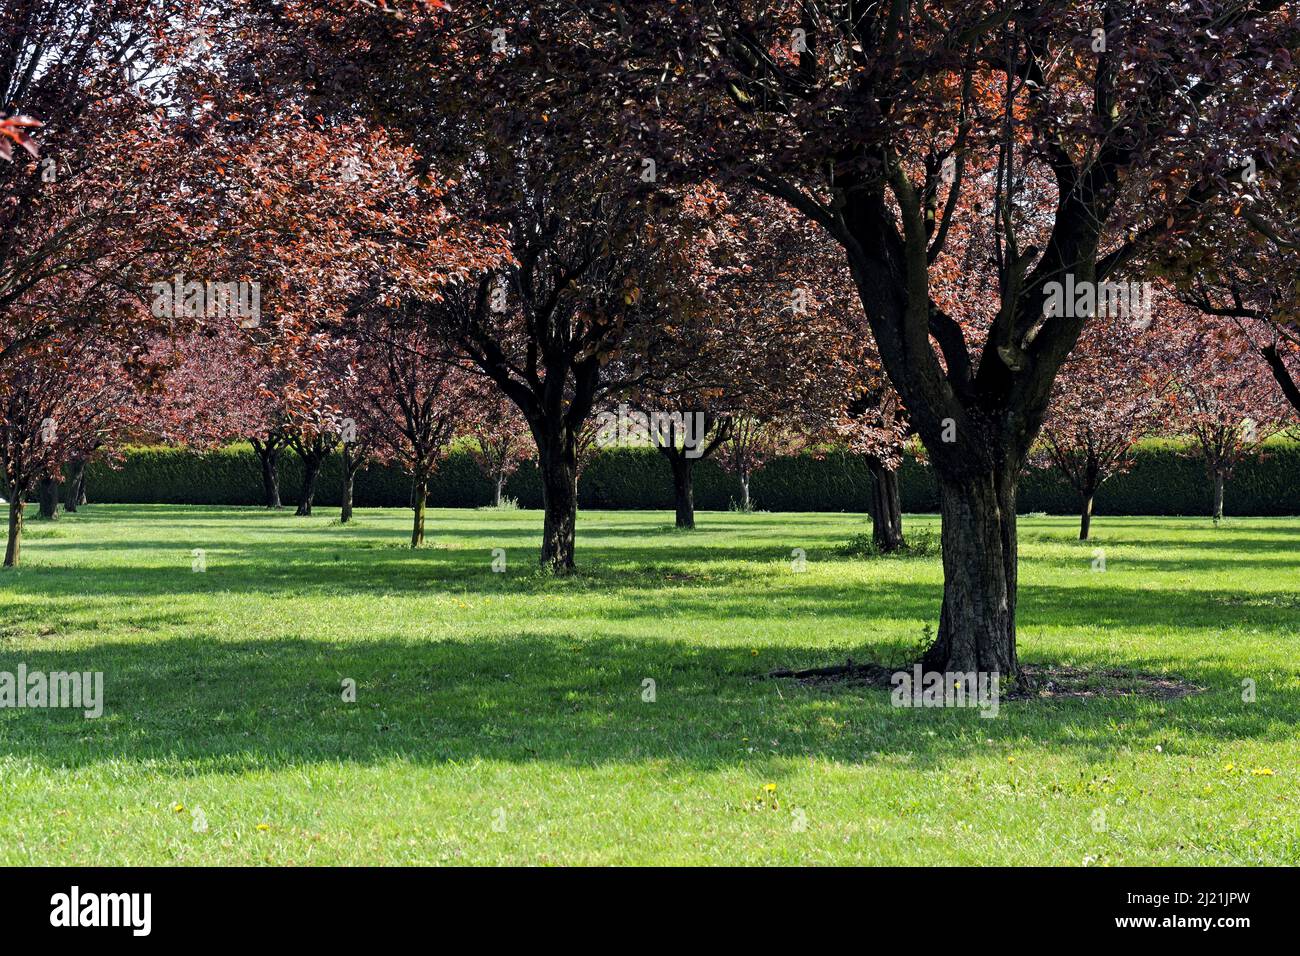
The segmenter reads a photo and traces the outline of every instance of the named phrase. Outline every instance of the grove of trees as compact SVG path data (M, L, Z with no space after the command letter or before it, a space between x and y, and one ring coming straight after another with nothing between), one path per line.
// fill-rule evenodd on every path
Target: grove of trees
M1084 540L1098 488L1153 434L1188 439L1214 483L1216 519L1235 465L1300 412L1297 247L1300 24L1289 4L1081 0L863 3L855 0L365 2L361 0L8 0L0 16L0 448L10 512L6 565L19 563L25 505L35 495L78 506L85 463L134 441L252 445L261 461L267 508L282 507L278 468L287 450L304 465L297 514L313 513L315 480L329 456L342 457L348 522L354 476L371 461L399 462L411 480L412 547L425 542L428 480L454 443L471 448L500 505L517 464L535 458L545 494L540 564L562 574L577 566L577 480L604 418L620 409L677 415L639 439L659 447L673 477L678 528L694 528L693 468L710 457L739 477L745 511L753 472L775 454L841 448L866 456L873 478L872 535L881 553L906 548L896 469L909 451L929 463L941 489L943 602L927 669L1017 675L1017 485L1027 466L1055 467L1077 492Z

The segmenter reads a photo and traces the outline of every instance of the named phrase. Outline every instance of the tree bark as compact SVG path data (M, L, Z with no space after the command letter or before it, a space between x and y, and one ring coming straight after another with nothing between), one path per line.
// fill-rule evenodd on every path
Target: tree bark
M1088 541L1090 532L1090 524L1093 511L1094 499L1095 491L1088 490L1084 492L1082 496L1081 519L1079 537L1079 541Z
M575 536L577 501L577 467L575 442L557 436L542 443L539 449L539 462L542 475L544 518L541 564L560 574L573 570L575 558Z
M1225 477L1224 472L1220 469L1215 469L1214 476L1213 519L1216 524L1220 522L1224 516L1224 505Z
M64 503L64 510L69 513L75 513L81 504L85 503L85 475L86 463L85 459L74 459L70 464L70 471Z
M39 485L39 513L38 517L42 520L57 520L60 497L60 479L56 476L46 476L41 479Z
M310 516L312 512L314 497L324 457L324 452L313 449L305 454L300 454L303 466L303 480L295 516Z
M278 463L284 446L277 437L271 437L264 443L256 439L249 439L261 463L265 508L277 510L282 507L280 493Z
M428 475L421 472L416 474L413 479L412 496L413 523L411 541L411 548L417 548L424 544L425 536L425 522L427 499Z
M340 514L340 523L345 524L351 521L353 513L354 474L346 471L343 477L342 500Z
M741 507L742 511L749 512L751 509L750 486L750 474L746 471L741 473L740 478L742 498L741 499Z
M16 494L9 502L9 517L7 545L4 561L4 567L15 567L19 565L21 552L21 541L25 501L24 496Z
M1262 348L1261 352L1288 402L1300 413L1300 386L1290 372L1276 346L1270 345Z
M1011 471L976 476L959 481L939 476L942 523L942 556L945 580L940 622L936 642L926 653L922 664L927 671L952 672L998 672L1004 680L1016 680L1019 676L1015 639L1015 614L1017 581L1016 482L1019 473Z
M683 454L674 454L669 457L673 480L676 527L680 530L695 530L695 509L693 495L693 472L695 460L687 457Z
M502 505L503 490L505 479L503 475L498 474L495 480L494 487L493 506L498 508Z
M361 463L361 455L352 455L351 445L345 441L339 447L343 456L343 502L338 513L338 524L346 524L352 520L352 489L355 483L356 475Z
M891 553L900 549L905 543L902 530L901 500L897 470L873 465L869 468L872 474L872 493L871 514L873 522L873 541L879 553Z

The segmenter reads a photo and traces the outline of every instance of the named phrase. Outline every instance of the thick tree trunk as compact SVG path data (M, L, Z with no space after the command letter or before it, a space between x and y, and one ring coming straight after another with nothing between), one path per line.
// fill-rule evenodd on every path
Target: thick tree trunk
M740 478L742 499L741 497L741 509L746 512L751 511L750 484L750 475L747 471L741 473Z
M60 479L56 476L48 476L41 479L39 485L39 512L38 517L42 520L53 520L57 518L60 499Z
M493 507L501 507L503 495L503 490L505 479L503 475L497 474L494 485Z
M1019 679L1015 637L1015 617L1017 580L1016 471L956 481L939 476L942 520L942 557L945 575L943 603L937 639L922 659L926 671L953 672L997 672L1005 682Z
M1222 470L1215 470L1214 478L1213 520L1216 524L1220 522L1224 516L1224 504L1225 476Z
M25 501L23 495L15 495L9 502L9 517L7 545L4 561L4 567L15 567L19 565L21 550L21 539L23 527L23 518Z
M693 471L695 460L679 453L669 458L673 479L676 528L683 530L693 530L695 526L695 509L693 495Z
M308 454L300 456L303 466L303 480L295 516L311 516L315 493L325 453L313 451Z
M76 459L71 462L69 478L66 486L67 490L65 495L64 510L70 513L75 513L81 504L85 503L85 477L86 461L82 459Z
M425 536L425 524L428 478L427 474L419 473L413 478L412 497L413 523L411 541L411 548L417 548L424 544Z
M879 553L892 553L904 546L902 526L901 500L897 470L872 466L872 493L871 514L873 522L873 541Z
M1093 511L1095 490L1087 490L1082 494L1081 519L1079 537L1080 542L1089 540L1091 518Z
M254 440L250 441L261 463L265 508L278 510L282 507L280 493L278 463L284 446L273 438L264 443Z
M574 568L577 497L577 471L576 452L573 442L557 437L539 447L539 460L542 477L544 516L544 525L540 564L558 573L564 573Z

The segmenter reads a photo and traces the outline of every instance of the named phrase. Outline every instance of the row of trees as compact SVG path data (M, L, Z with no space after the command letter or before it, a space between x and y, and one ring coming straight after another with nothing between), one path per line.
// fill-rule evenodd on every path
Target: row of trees
M85 500L85 465L95 455L111 461L124 441L163 441L203 449L246 439L261 458L266 508L281 508L278 459L288 448L303 465L296 514L312 515L317 481L326 456L339 454L344 479L341 523L351 520L354 477L371 462L398 462L412 478L412 547L423 544L427 482L455 439L464 440L501 505L507 478L537 451L518 408L488 384L458 369L454 354L427 355L424 340L400 314L356 326L353 336L318 341L283 365L233 323L204 329L177 341L162 341L140 363L149 374L131 374L126 355L95 349L89 337L64 344L53 340L32 351L6 383L2 448L11 493L8 562L18 562L25 498L39 489L42 517L54 518L65 474L64 506L73 511ZM1235 466L1291 421L1290 409L1246 335L1230 323L1193 327L1172 315L1145 329L1114 319L1098 319L1060 377L1032 465L1055 468L1077 490L1081 507L1080 539L1088 539L1094 495L1105 480L1127 469L1138 441L1156 435L1191 437L1215 485L1214 518L1222 518L1225 485ZM685 398L672 413L627 403L601 409L582 440L584 452L622 441L653 445L671 465L679 529L694 528L693 469L709 457L740 478L742 511L749 509L749 479L770 457L838 445L865 456L873 473L872 517L876 547L886 553L904 545L897 470L911 436L895 395L878 401L867 392L831 417L814 415L820 406L788 403L794 413L741 396L741 409ZM578 454L578 471L589 456Z
M918 442L940 480L945 600L927 667L1017 674L1015 485L1038 449L1076 478L1083 505L1132 444L1098 427L1120 422L1134 436L1155 427L1170 392L1223 479L1242 450L1282 421L1281 401L1295 402L1296 20L1280 0L1171 9L1156 0L862 4L848 0L465 3L329 0L117 0L88 7L72 0L12 0L0 15L0 115L38 116L41 151L0 168L0 378L8 398L32 368L112 371L170 411L159 422L116 418L98 430L145 428L193 441L197 432L255 439L274 502L275 460L289 447L311 477L338 445L349 473L386 448L413 474L414 542L420 540L426 476L470 404L518 417L541 467L545 507L541 561L560 572L573 567L577 475L603 410L675 410L700 427L661 432L687 527L695 450L733 460L745 486L754 456L782 434L837 437L873 460L877 543L901 542L895 471L905 441ZM1153 287L1175 299L1144 336ZM29 492L26 466L5 465L12 498ZM298 509L311 511L311 480Z

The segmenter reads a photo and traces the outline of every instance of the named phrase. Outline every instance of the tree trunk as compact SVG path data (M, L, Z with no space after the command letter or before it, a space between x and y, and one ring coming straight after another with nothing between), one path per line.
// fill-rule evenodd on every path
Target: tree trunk
M1222 470L1215 470L1214 477L1213 519L1216 525L1221 521L1224 516L1224 502L1225 476Z
M283 446L273 438L264 443L254 440L250 441L261 463L265 508L278 510L282 507L280 493L278 465Z
M741 473L740 478L742 498L741 499L741 510L748 513L751 509L750 484L750 473L746 471Z
M1262 347L1261 351L1285 397L1297 412L1300 412L1300 385L1291 374L1276 346L1271 345Z
M502 505L503 489L505 480L504 475L498 474L495 480L494 489L493 506L498 508Z
M300 456L303 466L303 480L297 508L295 512L295 516L311 516L319 475L323 464L324 453L313 450L308 453Z
M7 545L4 561L4 567L15 567L19 565L21 549L21 539L23 527L23 517L25 501L23 495L14 495L9 504L9 517Z
M944 593L937 639L924 656L923 665L926 671L999 673L1002 680L1015 681L1019 676L1015 639L1015 618L1017 573L1016 502L1016 470L957 481L939 476L942 522L941 542L944 573Z
M70 464L70 471L64 503L64 510L69 513L75 513L81 504L85 503L84 499L85 493L85 475L86 463L85 459L75 459Z
M693 496L693 471L695 460L687 457L683 454L675 454L669 457L673 479L676 527L681 530L693 530L695 526L695 510Z
M428 475L423 473L419 473L413 478L412 496L413 524L411 542L411 548L417 548L424 544L425 536L425 521L427 498Z
M1081 519L1079 538L1080 542L1089 540L1091 517L1092 518L1095 490L1086 490L1082 496Z
M544 518L541 564L558 573L569 572L574 566L576 513L577 507L577 468L575 443L558 436L539 447L539 462L542 475Z
M354 472L346 467L343 478L342 497L340 516L340 523L345 524L352 520L353 512L354 482Z
M38 517L42 520L55 520L58 515L58 509L60 498L60 479L56 476L46 476L41 479L39 485L39 512Z
M902 529L901 500L897 469L872 466L872 491L871 514L873 522L873 541L879 553L891 553L900 549L905 544Z
M340 443L343 477L340 523L345 524L351 521L353 514L354 490L355 477L365 459L365 452L354 454L356 446L347 442Z

